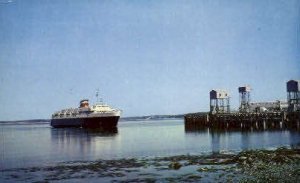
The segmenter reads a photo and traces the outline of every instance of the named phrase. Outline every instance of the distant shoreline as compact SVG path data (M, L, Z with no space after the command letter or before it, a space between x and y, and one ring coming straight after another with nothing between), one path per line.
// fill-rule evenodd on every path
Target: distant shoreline
M182 119L184 118L184 114L180 114L178 115L153 115L145 116L127 117L122 117L120 118L120 122L133 121L137 121L154 120L159 120L176 119ZM30 119L28 120L14 120L4 121L0 121L0 124L11 123L25 123L29 122L40 123L49 123L51 119Z

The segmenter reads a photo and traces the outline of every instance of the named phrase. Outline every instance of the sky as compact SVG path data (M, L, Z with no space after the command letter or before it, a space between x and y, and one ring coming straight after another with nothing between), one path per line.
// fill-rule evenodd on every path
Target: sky
M291 79L300 79L300 0L294 0L225 0L189 0L185 1L167 0L162 1L142 0L126 0L120 1L104 0L0 0L0 120L49 119L52 113L63 108L76 107L81 99L88 98L92 104L96 101L95 93L98 88L105 102L112 106L123 110L122 117L159 114L181 114L209 110L209 91L213 89L225 89L231 94L231 108L238 108L239 98L237 87L249 84L252 88L251 95L252 101L272 101L286 98L286 82Z

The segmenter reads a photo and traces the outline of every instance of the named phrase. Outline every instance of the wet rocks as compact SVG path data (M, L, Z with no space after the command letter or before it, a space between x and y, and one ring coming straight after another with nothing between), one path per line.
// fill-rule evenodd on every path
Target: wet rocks
M299 182L300 178L300 149L294 149L280 148L276 150L256 150L244 151L237 154L227 154L195 155L186 155L157 158L145 158L139 159L135 158L127 159L89 161L85 162L64 162L53 166L21 168L1 170L3 179L12 182L20 181L37 182L83 179L87 181L92 180L98 180L108 182L131 182L164 182L172 180L182 182L196 182L198 181L209 182L219 181L224 182L289 182ZM133 179L138 176L140 179ZM130 181L127 177L131 177Z
M169 165L170 170L171 169L178 170L183 166L178 162L171 162Z

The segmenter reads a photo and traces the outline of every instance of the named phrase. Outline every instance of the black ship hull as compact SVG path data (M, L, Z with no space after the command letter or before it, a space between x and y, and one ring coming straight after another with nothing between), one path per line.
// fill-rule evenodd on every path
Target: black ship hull
M117 127L118 119L119 121L119 116L109 116L105 117L98 117L78 118L65 118L51 119L51 126L55 128L75 127L81 128L80 127L84 128L103 129L112 129Z

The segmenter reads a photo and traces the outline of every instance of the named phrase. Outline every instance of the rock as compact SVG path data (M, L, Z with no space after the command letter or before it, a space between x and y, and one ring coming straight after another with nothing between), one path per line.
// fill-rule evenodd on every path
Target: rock
M246 160L248 158L244 156L242 156L238 159L242 160Z
M200 168L196 171L203 172L208 171L208 168L204 167L202 168Z
M169 164L169 168L172 169L177 170L181 168L183 166L178 162L173 162Z

